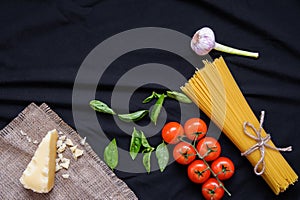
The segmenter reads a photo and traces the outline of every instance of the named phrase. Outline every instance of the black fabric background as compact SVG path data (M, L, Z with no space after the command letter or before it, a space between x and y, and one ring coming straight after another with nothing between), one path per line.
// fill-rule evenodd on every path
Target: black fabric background
M300 23L300 4L298 0L282 1L235 1L231 0L223 1L210 0L192 1L150 1L118 0L100 1L93 0L29 1L0 1L0 128L4 127L26 106L31 102L41 103L45 102L74 128L72 113L72 89L77 71L84 59L95 46L109 37L122 31L139 27L162 27L176 30L191 36L201 27L208 26L215 31L218 42L245 49L260 51L260 58L256 60L212 51L210 55L215 58L222 55L227 63L247 100L255 113L259 115L260 110L265 109L267 112L264 126L272 136L272 140L279 146L293 145L294 151L283 155L299 175L300 139L299 135L300 95L299 91L300 75ZM202 199L200 186L190 183L185 173L185 167L173 163L162 173L156 171L151 173L132 174L116 171L117 175L127 183L140 199ZM232 179L226 182L226 187L233 193L231 198L225 195L224 199L300 199L300 187L298 183L279 196L275 196L264 180L254 174L251 166L226 137L222 135L219 140L223 148L223 154L232 158L236 166L236 173ZM153 50L143 50L124 55L114 62L109 68L100 81L101 86L96 95L101 100L109 102L111 90L118 79L133 66L151 62L162 63L178 69L188 78L195 70L180 58L166 52ZM121 147L128 148L130 137L125 135L115 126L112 118L100 116L104 131L111 138L116 136ZM139 102L157 88L154 84L135 91L130 110L141 109ZM177 104L172 102L165 105L167 111L172 110L168 115L168 120L177 120L180 113L176 112ZM162 137L158 134L149 140L152 145L158 144ZM97 152L101 152L97 142L88 138L89 142ZM96 137L97 131L92 129Z

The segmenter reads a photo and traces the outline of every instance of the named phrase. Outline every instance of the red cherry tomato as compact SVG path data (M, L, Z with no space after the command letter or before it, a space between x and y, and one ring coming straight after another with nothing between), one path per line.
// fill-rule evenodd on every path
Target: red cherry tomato
M232 177L234 173L235 169L233 162L228 158L226 157L220 157L213 161L213 164L212 162L211 167L214 173L217 174L219 179L222 180L226 180Z
M219 200L223 197L224 193L224 189L221 187L220 186L218 182L215 178L209 178L202 186L202 193L206 200Z
M166 124L165 124L162 130L162 137L164 141L171 144L175 144L179 142L178 136L183 136L184 132L184 130L182 126L177 122L170 122Z
M202 160L196 160L189 164L187 171L188 171L188 176L191 181L195 183L202 183L206 181L210 176L211 172L210 171Z
M219 157L219 156L221 152L221 147L219 143L215 138L211 137L205 137L198 142L197 147L197 151L199 152L200 156L205 157L203 158L207 161L212 161Z
M207 131L207 126L205 122L202 119L198 118L192 118L188 120L187 120L185 124L184 125L184 131L188 139L189 138L191 140L195 140L195 139L199 140L205 136Z
M173 152L173 156L174 158L179 164L186 165L192 162L196 157L196 152L193 147L189 144L185 142L180 142L174 147Z

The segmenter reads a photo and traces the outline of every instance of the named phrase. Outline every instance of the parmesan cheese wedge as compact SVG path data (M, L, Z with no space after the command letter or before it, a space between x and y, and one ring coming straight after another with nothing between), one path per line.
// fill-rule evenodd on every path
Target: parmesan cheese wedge
M33 157L27 167L24 171L20 179L20 181L26 189L30 189L38 193L48 193L53 188L54 184L55 177L56 155L56 144L58 136L58 132L54 129L54 130L48 132L39 145Z

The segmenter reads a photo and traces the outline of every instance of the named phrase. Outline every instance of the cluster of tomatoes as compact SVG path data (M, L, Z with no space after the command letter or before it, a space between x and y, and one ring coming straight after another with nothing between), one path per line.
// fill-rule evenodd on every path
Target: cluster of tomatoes
M221 181L229 179L234 173L235 168L233 163L228 157L220 157L221 151L221 147L219 143L215 138L206 136L207 130L207 125L201 118L191 118L185 122L184 126L183 126L177 122L170 122L164 125L162 132L162 136L164 141L170 144L176 144L173 150L173 157L179 164L188 165L187 172L189 178L193 183L202 184L202 193L205 198L211 200L217 200L222 198L224 194L224 188L220 186L220 182L216 178L216 177ZM182 139L187 137L188 141Z

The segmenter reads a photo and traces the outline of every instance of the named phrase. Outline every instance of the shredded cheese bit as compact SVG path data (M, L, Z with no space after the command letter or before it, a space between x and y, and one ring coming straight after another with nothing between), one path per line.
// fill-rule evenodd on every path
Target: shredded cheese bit
M84 137L80 142L81 145L84 146L86 142L86 137Z
M68 138L67 140L66 138L65 144L69 146L74 146L73 142Z
M68 179L69 178L69 174L62 174L62 176L64 179Z
M70 147L71 152L74 153L77 148L77 145Z
M69 168L70 163L70 159L64 158L60 161L62 161L59 165L64 168L67 169Z
M21 129L20 132L22 136L27 136L27 134L22 131Z
M64 152L66 148L66 144L64 142L57 150L58 153L60 153Z
M32 139L28 136L26 136L27 141L30 143L31 143Z
M59 139L58 141L57 139L56 147L58 148L62 146L63 142L63 141Z
M34 139L33 144L38 144L39 143L36 139L35 141Z
M74 153L73 154L74 159L77 160L78 157L82 156L84 151L79 149L76 149Z
M57 172L61 169L63 168L57 163L55 168L55 172Z
M65 141L66 137L67 136L62 135L64 136L60 136L59 139L60 140Z

